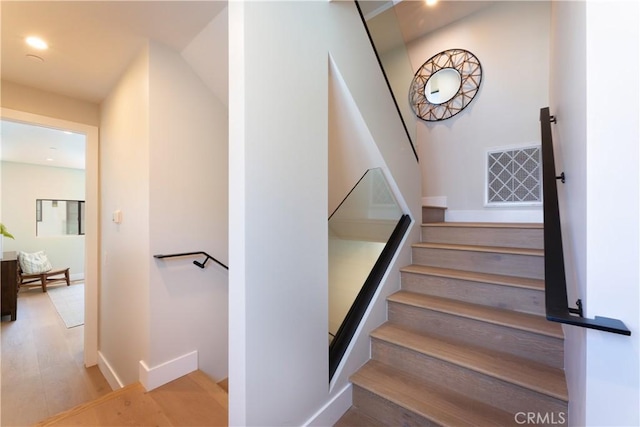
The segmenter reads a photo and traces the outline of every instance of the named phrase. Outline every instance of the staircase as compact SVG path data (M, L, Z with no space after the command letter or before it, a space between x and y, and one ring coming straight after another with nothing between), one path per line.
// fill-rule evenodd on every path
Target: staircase
M563 425L567 423L568 395L563 368L564 358L564 339L560 324L549 322L544 317L543 229L541 224L444 223L444 211L428 208L423 212L422 241L413 246L413 264L401 269L401 290L388 298L388 321L371 333L371 359L351 377L353 388L353 405L335 426L442 426Z
M83 404L38 423L35 427L92 426L153 426L228 426L228 395L225 387L226 381L217 384L201 371L195 371L149 392L139 383L133 384L112 392L93 401Z

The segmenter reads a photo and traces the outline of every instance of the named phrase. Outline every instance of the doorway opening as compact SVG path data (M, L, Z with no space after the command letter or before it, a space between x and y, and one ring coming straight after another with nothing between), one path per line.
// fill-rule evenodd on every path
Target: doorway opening
M84 346L84 363L87 367L97 364L98 358L97 338L98 312L98 282L99 260L98 252L99 232L98 214L99 210L98 163L98 127L20 111L3 108L1 115L2 121L25 124L68 132L79 135L84 136L84 181L85 220L84 239L84 271L85 293ZM10 207L0 203L0 210L3 218ZM34 221L36 216L34 200L33 213ZM11 184L0 181L0 185L5 186ZM32 230L35 234L35 224Z

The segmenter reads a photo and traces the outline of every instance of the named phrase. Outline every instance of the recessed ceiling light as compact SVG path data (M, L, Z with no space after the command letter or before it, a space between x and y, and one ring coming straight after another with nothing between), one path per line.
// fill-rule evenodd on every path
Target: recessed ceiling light
M31 36L26 38L26 43L30 46L36 49L41 50L45 50L48 48L48 44L42 39L38 37L34 36Z
M439 1L437 0L425 0L426 4L429 6L433 6Z
M48 158L45 160L50 161L54 161L54 159L52 158Z

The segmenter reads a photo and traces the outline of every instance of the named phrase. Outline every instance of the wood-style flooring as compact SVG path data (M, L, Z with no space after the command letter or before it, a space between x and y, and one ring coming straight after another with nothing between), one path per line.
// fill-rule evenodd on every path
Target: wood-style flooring
M205 426L209 427L220 426L227 427L228 409L228 393L200 371L195 371L149 392L146 391L140 383L135 383L88 403L39 423L37 427L96 426Z
M23 289L19 292L17 320L11 323L9 316L2 317L0 336L1 371L0 382L0 424L4 427L29 426L75 406L92 400L111 392L111 388L96 366L89 368L83 367L83 342L84 326L67 329L55 309L48 296L38 288Z

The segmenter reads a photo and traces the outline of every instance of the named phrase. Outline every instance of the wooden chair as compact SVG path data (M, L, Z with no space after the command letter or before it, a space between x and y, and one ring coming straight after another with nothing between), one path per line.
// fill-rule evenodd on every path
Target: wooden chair
M47 292L47 285L54 283L66 282L67 286L70 286L69 272L69 268L52 270L43 273L33 274L27 274L22 272L18 264L18 271L19 275L18 286L20 287L24 286L28 287L41 286L43 292Z

